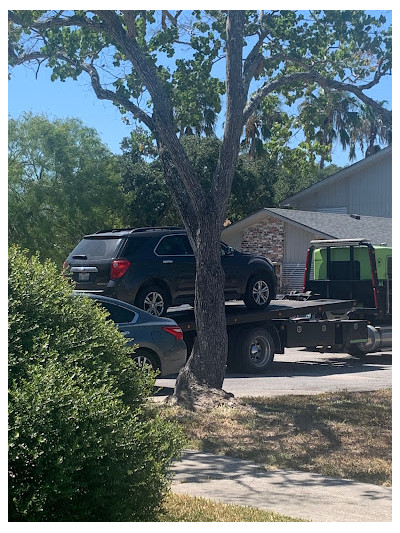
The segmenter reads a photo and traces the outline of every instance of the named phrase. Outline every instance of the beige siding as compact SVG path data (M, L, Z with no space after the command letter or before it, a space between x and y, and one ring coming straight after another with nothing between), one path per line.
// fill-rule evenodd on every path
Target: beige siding
M388 217L392 217L392 164L391 157L380 158L376 163L367 166L360 170L354 172L351 177L346 177L322 188L301 198L293 200L292 205L298 209L314 211L323 208L335 208L346 207L348 213L354 213L373 216Z
M287 263L305 263L307 251L310 241L316 238L321 238L314 233L290 224L285 223L285 242L284 261Z

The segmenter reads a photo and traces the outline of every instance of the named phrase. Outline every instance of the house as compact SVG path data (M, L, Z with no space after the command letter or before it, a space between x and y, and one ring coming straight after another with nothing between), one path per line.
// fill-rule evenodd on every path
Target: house
M310 241L314 239L327 239L338 238L342 239L363 238L370 240L373 244L385 244L391 247L392 241L392 219L387 217L366 216L357 214L347 214L277 208L265 208L243 220L229 226L222 231L222 240L240 251L256 253L269 258L275 263L279 281L279 292L302 289L302 284L307 251Z
M270 258L276 265L281 291L300 289L302 285L307 249L311 240L331 238L366 238L374 244L391 244L392 240L392 147L390 146L366 158L295 194L281 202L280 208L266 208L233 225L227 227L222 233L223 240L238 250L256 253Z
M346 168L282 201L279 207L289 207L305 211L315 211L343 213L383 217L392 217L392 147L390 146Z

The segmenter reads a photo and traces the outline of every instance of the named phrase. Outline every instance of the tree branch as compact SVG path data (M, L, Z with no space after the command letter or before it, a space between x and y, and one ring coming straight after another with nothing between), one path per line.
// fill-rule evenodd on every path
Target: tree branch
M56 54L59 59L66 62L75 67L79 67L89 75L90 77L92 87L98 99L111 101L118 105L122 106L134 116L138 120L142 121L153 133L155 130L155 126L151 117L127 98L113 91L106 89L101 86L99 74L93 64L89 64L70 59L67 54L60 51ZM34 52L21 56L17 56L13 57L13 64L16 65L27 63L36 60L47 60L50 58L41 52Z
M136 38L137 31L136 28L136 21L135 16L133 12L128 10L121 11L124 15L124 17L127 29L127 34L128 38Z
M81 63L81 68L89 74L92 86L98 99L109 100L124 107L127 111L131 112L134 117L142 122L154 133L155 129L156 129L152 118L141 109L130 101L129 99L112 91L105 89L101 86L99 76L97 71L93 65L89 65L85 63Z
M197 212L202 209L205 202L204 192L194 170L193 166L189 160L176 134L170 100L157 74L155 67L146 57L135 38L128 36L124 29L118 16L112 11L96 11L95 13L103 20L107 27L108 31L113 37L118 45L124 52L126 56L131 62L151 96L153 105L153 121L158 132L161 145L166 148L183 182L192 203L192 208Z
M342 92L344 91L353 93L362 101L373 109L376 113L381 115L386 125L392 126L392 115L391 111L387 110L380 104L376 102L371 98L364 94L363 91L372 87L378 83L380 77L375 76L374 80L361 86L358 86L326 78L320 74L314 71L308 71L306 72L297 72L282 76L278 79L264 85L251 97L244 110L242 120L243 125L247 122L248 118L253 114L263 99L269 94L283 87L299 83L306 85L310 83L316 83L324 88L337 90Z
M102 30L104 29L102 25L94 22L88 18L80 17L74 15L69 17L59 18L60 12L55 17L51 17L47 19L35 21L32 25L32 29L39 31L45 29L58 28L72 26L77 26L81 27L83 26L98 30ZM8 19L14 23L19 25L23 25L17 14L12 11L8 11Z
M244 85L245 94L247 94L249 89L250 84L253 78L259 62L261 60L263 60L263 56L260 50L261 47L267 34L266 32L262 32L259 36L257 42L252 49L248 55L244 63L243 71Z
M223 222L229 198L233 176L236 165L240 140L243 129L241 119L246 100L246 94L243 87L242 60L243 40L245 17L244 11L228 11L226 26L226 118L223 141L220 150L219 159L213 179L213 196L219 218L221 228Z

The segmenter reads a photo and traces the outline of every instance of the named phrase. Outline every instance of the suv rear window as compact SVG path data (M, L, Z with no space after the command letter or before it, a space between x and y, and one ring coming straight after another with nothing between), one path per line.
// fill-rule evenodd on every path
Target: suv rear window
M115 257L122 241L122 238L103 238L89 237L83 239L76 247L70 255L70 259L72 259L76 256L86 256L87 259L106 259Z

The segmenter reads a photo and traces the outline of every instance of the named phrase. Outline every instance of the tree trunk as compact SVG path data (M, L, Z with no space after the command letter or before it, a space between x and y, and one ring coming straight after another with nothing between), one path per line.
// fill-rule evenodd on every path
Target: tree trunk
M225 310L224 285L225 277L221 262L221 251L220 242L221 228L219 224L219 218L210 212L203 217L195 236L196 256L196 282L194 306L197 336L189 360L178 376L173 400L193 410L204 402L204 394L210 401L210 395L225 399L231 398L231 395L222 391L226 365L228 341L227 336Z

